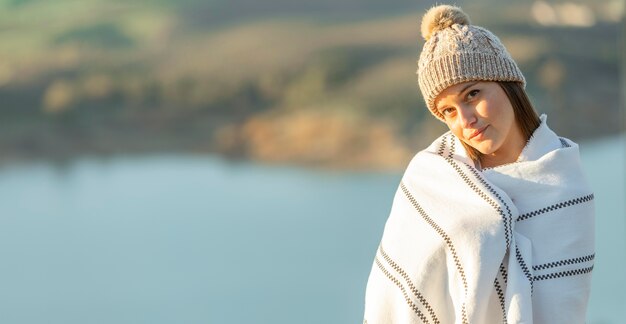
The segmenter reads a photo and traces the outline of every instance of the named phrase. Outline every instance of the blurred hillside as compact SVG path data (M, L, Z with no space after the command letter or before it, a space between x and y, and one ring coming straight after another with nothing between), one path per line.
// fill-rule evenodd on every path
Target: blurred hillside
M4 161L28 158L68 158L77 154L104 154L169 151L194 152L217 152L238 158L328 166L375 168L402 168L414 153L446 129L426 111L415 80L416 61L423 42L419 37L419 18L432 3L342 0L338 1L237 0L229 1L110 1L98 0L74 1L0 0L0 129L0 148ZM619 132L619 60L618 41L623 3L619 1L561 3L554 5L542 2L522 1L504 6L495 1L459 2L476 24L489 28L502 39L528 78L527 88L538 111L548 113L550 125L562 135L577 140Z

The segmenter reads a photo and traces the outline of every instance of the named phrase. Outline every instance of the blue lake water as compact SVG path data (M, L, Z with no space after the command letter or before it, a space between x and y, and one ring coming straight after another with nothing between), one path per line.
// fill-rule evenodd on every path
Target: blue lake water
M0 323L48 323L52 324L121 323L361 323L365 284L400 175L392 174L321 171L230 162L211 156L154 155L105 159L81 158L61 164L43 162L2 167L0 174ZM624 212L624 138L615 137L582 144L583 162L596 193L597 217L597 254L588 324L622 323L626 297L623 270L626 265L626 250Z

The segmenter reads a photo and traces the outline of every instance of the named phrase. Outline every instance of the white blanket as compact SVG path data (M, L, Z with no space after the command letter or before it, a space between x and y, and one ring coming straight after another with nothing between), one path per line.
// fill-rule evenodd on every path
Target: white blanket
M409 164L396 194L372 268L366 288L364 323L373 324L412 323L569 323L584 323L594 260L594 215L593 194L582 173L577 145L568 139L560 138L547 127L545 114L541 124L523 150L517 162L479 171L467 156L458 139L448 131L425 150L418 153Z

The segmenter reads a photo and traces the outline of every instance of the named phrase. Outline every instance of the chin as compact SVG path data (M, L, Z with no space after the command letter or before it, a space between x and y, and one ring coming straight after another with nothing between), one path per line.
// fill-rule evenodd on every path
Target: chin
M485 155L489 155L495 152L495 148L491 145L488 144L484 145L478 145L473 147L478 150L481 154Z

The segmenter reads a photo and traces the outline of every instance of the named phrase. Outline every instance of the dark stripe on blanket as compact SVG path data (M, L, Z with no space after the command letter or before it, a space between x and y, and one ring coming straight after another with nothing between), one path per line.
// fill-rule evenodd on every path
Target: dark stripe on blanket
M417 289L410 279L406 272L395 262L394 262L384 250L381 243L379 250L384 259L388 262L388 264L402 276L406 282L409 288L421 303L426 310L427 310L435 324L439 324L441 322L437 318L431 306L423 296Z
M592 201L594 198L594 193L586 196L576 198L566 201L562 202L530 212L519 216L516 221L520 221L528 219L539 215L544 213L553 211L558 209L572 206L586 202Z
M498 276L497 274L495 280L494 278L494 283L498 297L500 301L501 308L503 313L503 324L507 324L506 312L505 301L504 293L499 281L498 280ZM499 269L499 273L501 277L504 282L505 287L506 286L508 282L508 274L503 261L500 265Z
M500 268L499 268L505 284L508 284L508 275L503 262L500 264Z
M498 193L481 177L479 173L474 167L464 163L477 180L499 200L501 204L505 206L508 214L508 218L505 214L501 207L479 188L461 168L452 158L443 156L443 153L447 135L442 138L442 145L440 149L440 154L457 172L468 186L495 209L499 213L503 220L505 231L506 249L508 249L510 245L510 241L512 217L509 206L505 203Z
M375 258L375 262L382 272L394 283L399 287L403 294L406 301L409 306L417 315L424 323L429 323L428 319L424 315L411 300L408 295L405 289L400 282L400 281L387 271L381 263L378 258Z
M487 182L479 173L473 166L464 163L468 169L472 172L476 179L494 195L506 209L507 216L499 205L482 192L479 192L477 187L473 183L469 186L474 186L474 190L493 207L501 216L503 220L505 229L505 233L506 247L508 249L510 245L510 235L512 235L512 221L513 219L512 214L508 205L502 198ZM460 174L462 172L457 165L457 170ZM469 178L465 181L469 183ZM450 158L449 162L450 164L452 160Z
M465 302L467 299L468 290L468 286L466 276L455 249L449 236L432 220L418 203L414 197L409 191L403 182L401 182L400 186L402 190L408 199L414 207L428 224L441 236L452 254L455 265L461 277L463 286L465 291L465 299L461 306L462 318L463 323L468 324Z
M448 157L450 158L454 155L455 149L455 145L454 147L455 142L454 140L454 136L450 136L450 148Z
M562 148L569 148L570 146L564 138L559 137L560 143L561 141Z
M442 156L443 156L446 142L446 139L447 135L444 135L441 139L441 144L437 153Z
M467 174L465 174L458 164L450 157L443 156L444 148L448 134L442 138L442 144L439 151L441 156L453 167L470 188L488 203L499 213L503 220L505 231L506 249L508 249L510 245L510 237L512 229L512 214L509 207L498 193L487 183L476 169L476 168L466 163L463 163L479 182L490 192L495 196L506 209L508 216L505 214L500 205L494 201L487 195L473 182Z
M593 254L581 257L564 260L542 264L540 265L536 265L532 267L535 271L548 269L549 268L556 267L573 264L581 263L590 261L594 260L595 256L595 253Z
M593 268L593 266L590 267L573 270L559 272L543 275L535 276L533 280L537 281L549 279L554 279L571 276L584 274L592 272Z
M505 301L503 290L499 282L497 276L494 280L494 284L499 300L503 314L503 323L507 324Z
M531 286L531 295L533 291L533 279L532 275L522 257L518 247L516 245L515 249L516 254L516 258L522 269Z

